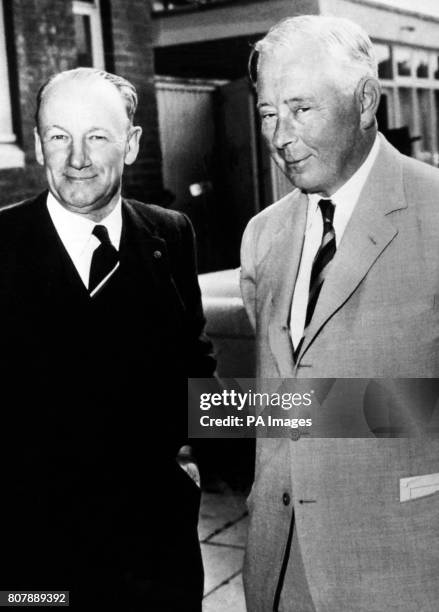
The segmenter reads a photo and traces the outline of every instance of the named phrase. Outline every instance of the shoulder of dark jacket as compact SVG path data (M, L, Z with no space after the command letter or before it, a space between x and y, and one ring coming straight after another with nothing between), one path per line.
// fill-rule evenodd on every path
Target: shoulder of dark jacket
M38 219L44 211L45 204L47 196L47 190L35 196L6 206L0 209L0 233L4 236L11 236L15 234L24 232L38 224Z
M143 203L137 200L124 198L123 203L131 215L133 215L140 222L146 225L151 232L157 236L166 239L180 239L183 232L190 231L191 226L190 222L184 213L178 211L166 209L160 206L148 203Z

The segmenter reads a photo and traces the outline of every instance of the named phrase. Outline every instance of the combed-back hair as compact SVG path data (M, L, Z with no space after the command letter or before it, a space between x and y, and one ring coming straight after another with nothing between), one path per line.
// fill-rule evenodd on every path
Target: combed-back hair
M268 32L265 37L255 44L249 59L249 72L252 82L256 85L257 77L257 71L261 54L269 54L282 48L286 49L293 48L297 36L301 35L312 41L313 40L321 47L331 62L331 66L336 74L341 86L354 89L361 78L368 76L378 78L377 64L373 45L367 33L357 24L348 19L343 18L315 15L303 15L284 19L273 26Z
M138 103L138 97L136 89L132 83L124 78L99 69L82 67L61 72L51 76L40 88L37 94L36 103L35 121L38 129L38 121L41 105L45 96L53 85L57 82L66 78L73 79L84 79L94 77L101 78L113 84L119 92L125 104L128 119L132 124Z

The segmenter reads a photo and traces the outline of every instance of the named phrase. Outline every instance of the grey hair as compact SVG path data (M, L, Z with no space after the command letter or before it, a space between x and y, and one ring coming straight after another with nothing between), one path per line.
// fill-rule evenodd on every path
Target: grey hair
M367 33L357 24L348 19L343 18L315 15L303 15L284 19L272 27L263 39L255 44L253 53L259 58L261 54L268 54L281 47L288 49L292 47L296 35L303 35L311 40L315 40L333 61L332 65L338 81L343 86L354 89L362 77L368 76L378 78L377 62L373 45ZM254 57L250 57L249 66L250 72L254 64Z
M36 103L35 121L38 128L38 121L40 109L45 95L56 82L66 78L77 79L95 77L101 78L113 84L119 92L125 104L128 119L132 124L138 103L138 97L136 89L132 83L124 78L99 69L82 67L61 72L51 76L40 88L37 94Z

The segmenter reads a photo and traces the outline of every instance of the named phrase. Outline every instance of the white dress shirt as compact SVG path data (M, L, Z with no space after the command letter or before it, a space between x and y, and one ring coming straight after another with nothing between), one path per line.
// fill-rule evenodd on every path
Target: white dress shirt
M119 251L122 228L122 213L121 198L108 216L101 220L98 224L82 215L70 211L60 204L50 192L47 199L47 206L50 216L58 234L85 286L88 288L91 262L94 250L100 245L100 241L91 233L96 225L103 225L107 228L112 245Z
M322 241L323 231L323 219L318 203L323 198L317 194L309 194L308 199L307 217L305 235L301 259L293 295L290 319L290 333L293 345L297 347L303 335L305 323L309 292L309 286L313 261ZM333 223L337 249L346 227L359 198L362 189L379 152L379 140L378 135L366 159L360 167L344 185L336 192L330 198L335 207Z

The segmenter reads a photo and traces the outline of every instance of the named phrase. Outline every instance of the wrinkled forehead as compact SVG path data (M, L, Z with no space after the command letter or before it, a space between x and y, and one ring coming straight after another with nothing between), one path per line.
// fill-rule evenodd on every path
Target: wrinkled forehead
M257 65L258 75L258 81L261 76L265 77L274 70L278 72L298 69L311 71L324 64L328 64L329 60L328 56L319 40L310 38L299 33L287 41L268 44L262 48L259 54Z
M302 45L298 43L291 47L279 46L265 50L259 56L256 88L259 101L277 91L291 90L291 94L297 90L298 94L302 89L326 87L331 84L334 72L327 57L319 46L312 46L305 41Z

